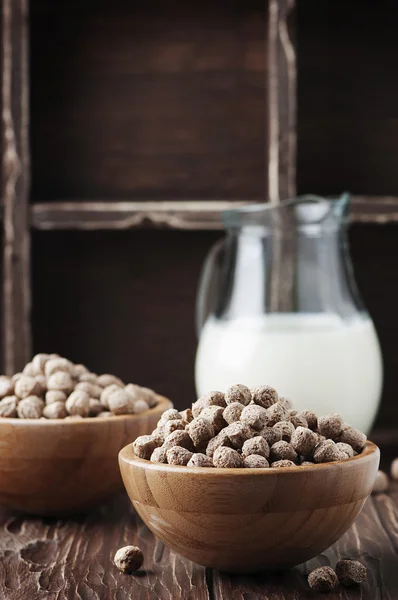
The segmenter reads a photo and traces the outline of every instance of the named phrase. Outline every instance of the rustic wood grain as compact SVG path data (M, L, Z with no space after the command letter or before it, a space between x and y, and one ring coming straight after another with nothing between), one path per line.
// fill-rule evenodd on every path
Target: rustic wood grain
M2 5L2 146L2 175L3 235L3 299L2 322L5 373L11 374L21 369L29 358L31 349L29 316L30 308L30 273L28 205L29 181L28 99L28 13L27 0L3 0Z
M101 198L111 201L116 198L123 200L248 199L265 197L264 166L266 162L266 49L267 3L262 0L223 0L216 4L208 0L192 5L180 0L133 4L126 0L55 3L51 0L38 0L31 3L31 81L32 198L45 201Z
M398 485L394 484L389 495L382 495L369 499L353 527L331 548L309 563L282 573L261 573L254 576L225 574L205 569L177 556L157 541L132 510L125 495L85 516L68 520L25 518L2 510L0 519L0 598L6 600L101 600L203 600L299 600L310 600L319 597L308 589L305 575L316 566L330 564L334 566L337 559L344 555L357 558L368 567L368 581L359 588L348 590L340 588L327 596L328 600L395 600L398 583L398 573L396 568L398 503ZM137 575L128 576L118 572L111 562L116 549L127 544L135 544L141 547L145 556L143 568Z

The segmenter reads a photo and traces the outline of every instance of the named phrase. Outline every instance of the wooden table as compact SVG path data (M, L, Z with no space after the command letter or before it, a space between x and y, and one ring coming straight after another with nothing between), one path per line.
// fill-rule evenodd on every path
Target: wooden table
M329 600L351 599L356 600L398 599L398 484L395 484L388 495L383 494L370 498L354 526L333 547L317 558L283 574L260 573L254 576L228 575L212 571L189 562L171 552L155 538L134 513L128 499L124 496L84 517L67 520L28 518L8 513L1 513L0 553L0 600L233 600L300 600L325 597ZM368 582L357 589L348 590L343 588L327 596L314 593L308 587L305 575L315 566L333 564L342 556L357 558L366 564L369 573ZM145 552L144 570L133 576L123 575L113 566L112 559L117 548L129 544L138 545Z

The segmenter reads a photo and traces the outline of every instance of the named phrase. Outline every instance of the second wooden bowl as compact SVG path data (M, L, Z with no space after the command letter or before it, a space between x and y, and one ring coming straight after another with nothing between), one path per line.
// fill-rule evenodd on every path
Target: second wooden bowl
M153 463L135 457L132 445L126 447L119 453L119 461L124 484L136 510L152 532L174 551L203 566L231 572L249 572L267 568L276 569L294 566L312 558L333 544L354 522L371 492L379 464L380 451L373 443L369 442L361 454L349 460L305 467L258 469L228 469L194 468Z
M159 402L157 406L139 415L121 415L104 419L93 418L70 420L55 420L0 419L0 505L12 509L43 515L62 515L83 511L123 489L123 485L117 461L118 452L125 444L132 441L139 435L150 433L155 427L162 412L173 406L167 398L159 397Z

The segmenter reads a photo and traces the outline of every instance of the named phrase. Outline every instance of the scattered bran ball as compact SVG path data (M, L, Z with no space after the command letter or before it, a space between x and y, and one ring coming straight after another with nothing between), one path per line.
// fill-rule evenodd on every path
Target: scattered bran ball
M341 452L346 455L347 458L352 458L355 454L355 453L352 447L348 444L342 442L338 442L337 441L336 446L339 450Z
M311 429L303 427L297 427L294 431L291 437L291 441L290 442L295 451L300 455L307 456L311 456L317 444L317 437Z
M271 427L266 427L259 431L258 434L262 436L267 442L270 447L275 443L282 440L282 432L280 428L277 428L278 423L274 427L270 428Z
M213 425L209 421L205 420L200 417L191 421L187 426L186 432L187 431L195 447L199 452L206 449L208 443L214 436L215 431Z
M71 376L68 372L64 371L58 371L53 373L48 377L47 382L47 386L48 390L56 390L65 392L66 394L70 394L74 388L74 383ZM21 380L19 380L16 385L18 385Z
M398 478L398 458L396 458L392 461L390 469L391 477L395 480L397 480Z
M37 396L32 395L25 398L18 403L17 408L17 413L19 418L30 419L37 419L41 418L43 414L43 410L45 405L43 400Z
M167 450L166 455L168 464L173 465L186 466L191 458L193 453L183 447L177 446L173 446Z
M137 457L148 460L157 446L155 441L151 435L144 435L136 438L136 439L133 443L134 452Z
M194 449L193 443L191 438L186 430L180 431L182 430L178 430L173 432L166 437L163 446L167 451L170 447L179 446L186 448L188 450L193 451Z
M249 405L244 408L241 415L240 420L242 423L258 431L264 428L267 424L267 412L265 408L261 406L255 405Z
M82 390L75 390L75 391L71 393L67 400L65 404L66 409L69 414L74 416L79 415L83 417L87 417L89 413L90 405L90 398L88 394Z
M325 437L334 441L338 441L342 429L343 423L343 419L340 413L334 413L336 414L325 415L318 418L318 432Z
M231 424L234 422L239 421L244 407L241 403L233 402L226 407L223 412L223 418L227 424Z
M65 402L61 401L56 401L46 405L43 410L43 416L48 419L64 419L68 414L65 406Z
M342 559L337 562L336 567L336 574L338 579L342 585L349 587L358 585L366 580L367 576L367 570L365 566L358 561L350 559Z
M306 410L299 412L299 416L300 416L306 420L308 425L308 428L314 431L317 429L318 425L318 418L316 414L312 411Z
M212 426L214 430L215 434L216 434L227 425L226 421L224 419L223 414L226 409L224 409L221 407L213 405L205 408L201 411L200 415L200 419L208 421Z
M216 468L239 468L243 466L242 458L239 453L235 450L231 448L221 446L215 450L213 457L213 463Z
M270 466L274 468L283 468L288 467L288 468L297 466L293 461L285 459L286 460L280 460L272 462Z
M230 441L232 448L237 449L241 449L245 441L253 437L253 432L248 426L241 422L234 422L222 430L227 436Z
M212 459L215 451L220 447L230 447L232 446L231 442L228 437L226 433L224 428L221 432L212 439L209 442L206 449L206 455Z
M337 586L338 582L337 575L331 567L327 566L323 566L316 569L311 572L308 577L308 583L310 588L318 592L328 592L332 590Z
M280 432L281 436L280 438L274 441L278 441L282 440L290 442L292 436L295 430L293 423L289 421L285 420L280 420L282 421L277 422L273 427L274 430Z
M124 573L130 574L140 569L144 561L144 557L142 551L138 547L134 546L127 546L119 549L116 553L114 559L114 563L117 568Z
M286 410L280 403L277 402L266 410L266 425L272 427L277 423L281 421L286 420L288 414Z
M276 390L270 386L266 385L254 388L251 390L252 398L255 404L264 408L268 408L272 405L277 402L279 398L278 394Z
M367 437L364 433L348 425L344 425L341 430L340 436L338 441L343 442L348 444L357 452L361 452L366 445Z
M212 460L209 457L202 453L194 453L191 457L187 465L187 466L191 467L212 468L214 467Z
M242 448L242 457L245 458L251 455L258 455L263 457L268 458L270 454L270 449L267 443L264 438L260 436L257 436L252 438L245 441Z
M167 450L161 447L159 447L154 449L149 459L153 462L163 463L167 463Z
M267 459L264 456L255 454L251 454L244 458L243 462L243 466L246 468L269 468L269 464Z
M315 463L323 463L336 461L341 460L345 458L336 446L335 442L329 439L319 443L316 447L313 454L313 458Z
M17 407L19 400L18 396L12 395L14 396L7 396L3 398L0 402L0 418L15 418L18 416L17 411Z
M372 495L373 494L383 493L387 491L389 487L389 480L387 474L381 470L378 470L373 487L372 491Z
M289 460L293 462L297 460L298 456L296 452L291 444L282 440L278 442L271 446L270 451L270 455L272 463L273 462L285 460Z
M228 388L225 394L225 400L227 405L238 402L246 407L252 400L252 396L251 392L249 388L241 384L237 384Z

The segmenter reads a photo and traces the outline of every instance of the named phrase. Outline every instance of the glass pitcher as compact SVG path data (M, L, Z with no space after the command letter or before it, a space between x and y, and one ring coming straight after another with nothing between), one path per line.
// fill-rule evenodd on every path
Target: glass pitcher
M197 325L200 338L196 358L196 388L199 396L210 390L222 390L235 383L242 383L251 387L268 384L276 388L280 395L291 399L295 408L313 410L319 414L341 412L348 423L366 432L371 428L379 405L382 383L382 361L378 339L371 319L360 299L354 279L346 235L349 196L344 194L334 200L313 196L305 196L275 204L248 206L222 213L227 236L214 246L206 260L201 277L197 302Z

